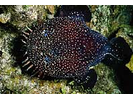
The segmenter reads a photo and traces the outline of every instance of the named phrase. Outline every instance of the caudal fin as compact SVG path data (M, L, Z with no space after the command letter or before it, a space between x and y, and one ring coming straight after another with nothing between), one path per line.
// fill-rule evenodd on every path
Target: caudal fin
M91 13L88 7L89 6L83 5L62 5L60 9L58 10L56 15L54 16L57 17L70 17L77 18L86 22L89 22L91 19Z
M110 42L108 46L106 46L106 49L108 49L108 55L106 56L107 60L106 61L108 60L108 62L112 64L111 62L115 62L117 60L117 62L120 62L124 64L128 63L132 54L132 51L129 46L123 38L119 37L118 38L114 38L110 40ZM109 59L111 62L109 62Z

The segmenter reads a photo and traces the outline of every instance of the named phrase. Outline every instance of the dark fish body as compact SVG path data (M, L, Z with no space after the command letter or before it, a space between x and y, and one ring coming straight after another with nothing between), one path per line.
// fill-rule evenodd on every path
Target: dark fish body
M34 30L30 33L28 38L26 42L27 52L28 58L29 60L33 65L39 67L35 70L41 70L37 73L40 73L40 77L42 77L46 75L54 77L79 77L85 75L89 70L89 66L95 65L96 61L102 59L103 55L104 57L105 52L102 51L103 47L105 46L107 42L107 38L104 37L100 34L91 30L85 25L81 22L81 21L65 17L58 17L60 18L56 18L52 19L41 25L39 27L41 26L41 28Z
M113 50L111 49L111 45L106 37L103 36L99 33L90 29L85 23L85 21L87 21L87 17L84 16L86 15L84 11L85 10L79 9L77 11L77 5L76 7L76 11L75 13L71 12L75 9L72 7L69 11L63 10L67 8L63 6L61 9L59 16L45 22L32 27L29 31L25 31L23 34L24 38L22 41L24 43L25 49L24 59L22 62L22 67L26 69L26 71L29 71L33 76L37 76L41 78L45 78L47 76L58 78L72 78L78 83L84 83L89 84L88 81L94 86L95 83L97 78L94 70L89 68L95 65L102 61L107 54L111 54L112 55L119 58L117 54L117 50ZM82 7L86 9L86 5ZM88 21L90 21L89 17ZM90 15L92 14L87 14Z

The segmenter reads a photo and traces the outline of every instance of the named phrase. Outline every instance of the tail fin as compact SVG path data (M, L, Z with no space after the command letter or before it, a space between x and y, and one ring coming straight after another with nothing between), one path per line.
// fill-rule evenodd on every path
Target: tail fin
M123 38L119 37L117 38L115 38L111 39L109 44L108 45L107 47L106 45L106 50L108 50L108 55L116 59L124 64L128 63L132 54L132 51L129 46ZM109 60L114 60L112 58Z
M86 22L89 22L91 19L91 13L88 7L89 6L83 5L62 5L64 6L60 6L62 7L58 10L56 15L55 16L55 17L59 16L57 17L70 17L77 18Z

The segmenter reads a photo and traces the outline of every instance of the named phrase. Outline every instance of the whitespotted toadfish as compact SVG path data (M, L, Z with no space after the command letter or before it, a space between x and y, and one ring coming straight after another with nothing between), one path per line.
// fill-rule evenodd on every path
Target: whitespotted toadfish
M56 78L71 78L75 80L78 83L88 87L93 87L96 82L97 78L96 72L90 66L94 66L100 62L104 59L106 55L110 55L115 58L119 60L123 60L124 56L119 53L119 51L122 52L121 47L115 43L115 40L119 40L119 42L126 42L121 38L114 38L112 43L105 37L99 33L90 29L86 24L87 21L88 23L91 19L91 13L88 7L86 6L61 6L60 11L59 9L58 13L55 18L51 19L48 20L43 23L36 25L34 25L26 31L23 32L23 37L22 41L24 44L23 48L24 52L23 56L22 67L26 72L30 72L33 76L36 76L43 79L47 76L53 77Z

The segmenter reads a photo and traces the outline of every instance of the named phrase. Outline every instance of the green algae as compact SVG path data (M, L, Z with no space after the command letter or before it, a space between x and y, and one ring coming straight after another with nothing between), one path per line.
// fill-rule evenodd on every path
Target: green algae
M130 70L133 74L133 55L132 55L130 60L128 64L125 65L130 69Z
M117 86L117 83L115 81L115 76L114 72L112 68L108 68L110 67L105 65L101 63L99 64L95 67L95 69L98 75L98 79L96 84L93 89L93 93L98 93L99 94L103 92L105 95L105 93L108 94L112 94L116 93L116 89L117 90L117 94L120 93L121 93L121 92Z
M126 6L120 5L116 6L112 5L113 6L107 5L102 5L98 6L95 7L91 6L90 7L94 13L92 13L92 18L91 23L94 25L90 25L92 29L96 30L102 34L107 37L109 36L117 29L122 25L124 24L125 25L129 24L131 21L132 15L131 13L133 9L133 6Z

